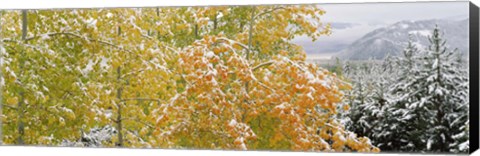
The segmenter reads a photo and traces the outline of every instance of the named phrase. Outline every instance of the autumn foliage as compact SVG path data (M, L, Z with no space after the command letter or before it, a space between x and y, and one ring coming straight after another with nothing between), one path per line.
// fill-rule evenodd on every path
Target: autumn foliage
M98 126L112 125L119 131L111 141L105 142L104 146L171 148L232 149L251 150L345 151L376 152L378 148L371 146L369 139L344 130L337 117L337 109L349 109L342 102L343 92L351 86L334 74L316 65L305 62L305 53L301 47L290 42L297 35L307 35L314 40L330 33L330 26L319 19L326 12L314 6L303 5L299 6L208 7L71 10L29 10L23 20L21 11L7 11L2 14L1 40L4 47L2 72L6 82L3 86L3 140L5 144L58 145L63 139L72 140L78 139L82 132ZM27 26L22 28L22 22Z

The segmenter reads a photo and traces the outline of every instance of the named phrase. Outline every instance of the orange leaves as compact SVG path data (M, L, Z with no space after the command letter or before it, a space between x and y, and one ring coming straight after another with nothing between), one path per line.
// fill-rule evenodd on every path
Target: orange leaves
M244 139L239 137L240 138L236 138L234 142L235 145L239 146L243 144L244 146Z
M343 151L344 146L346 145L347 141L343 135L339 132L338 132L333 135L332 140L334 143L332 144L332 148L336 150L337 151Z
M351 107L347 104L346 103L343 107L344 112L345 111L348 111L350 108Z
M159 125L163 124L163 123L169 119L169 118L168 114L164 114L162 115L156 119L156 124Z
M257 136L256 135L249 126L244 123L238 123L235 119L231 119L226 126L228 130L229 135L233 138L235 138L234 142L233 143L238 149L247 150L246 140L253 140L257 139Z
M313 145L312 144L314 143L310 142L310 140L303 138L299 138L301 139L296 140L296 145L300 147L309 147ZM301 149L303 148L299 148Z
M321 131L320 129L320 134L319 134L321 138L326 139L324 140L330 139L330 135L327 133L327 129L322 129Z
M356 135L352 134L348 136L346 144L351 148L354 150L358 150L361 149L361 148L358 141L356 139Z
M283 134L279 131L277 131L273 134L275 135L270 139L272 140L270 140L272 144L274 144L280 141L285 138Z
M239 149L243 150L247 150L247 148L244 140L243 137L238 137L240 138L235 139L234 143L237 147Z
M220 116L220 112L221 110L216 106L215 105L212 109L212 113L218 116L219 114Z
M365 144L359 141L353 143L345 138L347 132L335 122L329 123L331 118L336 114L336 107L338 106L342 95L337 85L343 82L327 71L328 70L319 69L315 66L307 63L293 61L287 58L281 56L275 58L274 62L271 67L263 67L266 69L257 69L255 73L258 77L262 77L268 87L254 86L251 94L264 94L270 92L264 96L255 96L262 99L256 100L259 104L266 109L268 113L259 115L271 115L279 120L278 126L282 127L280 131L292 138L293 144L290 149L299 150L308 150L312 149L319 150L329 150L332 148L337 151L341 151L361 145L367 147L371 147L371 145ZM335 126L335 128L324 128L317 133L304 127L326 126L327 125ZM275 134L270 141L274 142L279 140L279 134ZM285 55L286 51L280 51L280 55ZM266 87L273 88L277 88L273 92ZM331 146L326 140L332 141ZM266 71L276 74L267 74Z

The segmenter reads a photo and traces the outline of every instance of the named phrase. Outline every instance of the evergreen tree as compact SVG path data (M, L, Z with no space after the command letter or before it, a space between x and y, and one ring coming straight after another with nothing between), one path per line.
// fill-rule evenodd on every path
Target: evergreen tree
M349 77L353 86L353 89L347 93L347 102L352 108L347 111L347 128L362 136L366 136L372 139L372 144L380 144L391 139L385 137L386 135L382 133L385 128L390 128L385 124L385 120L389 118L389 114L386 110L390 104L388 90L393 81L391 79L396 77L394 74L393 61L392 57L388 57L384 62L377 62L371 60L351 70L345 71L347 77Z
M406 142L409 147L414 147L410 151L441 152L446 152L455 151L457 145L455 144L456 140L453 136L462 132L461 128L468 119L465 113L468 111L468 78L459 67L458 62L453 57L456 51L449 51L445 45L446 41L441 37L439 28L435 27L433 34L429 39L431 45L416 58L412 55L406 53L403 63L409 70L403 70L403 77L398 80L398 84L393 87L392 92L397 97L394 105L391 109L399 123L409 123L403 127L407 130L394 134L397 136L405 136L408 141ZM414 49L409 46L407 49ZM403 151L403 148L398 149Z
M353 85L353 89L347 93L347 102L353 108L346 112L348 117L347 128L362 136L366 136L372 139L372 143L377 146L383 151L424 152L468 152L468 118L467 114L469 101L468 100L468 64L456 50L448 50L445 39L440 35L440 31L437 26L429 39L431 45L423 51L419 50L410 39L401 57L386 57L381 64L376 64L371 61L363 68L347 68L346 75Z
M410 124L415 122L416 118L411 114L407 114L411 110L403 103L399 103L400 99L408 96L408 94L400 94L398 93L415 92L416 88L409 87L408 83L415 81L417 75L421 75L421 72L418 70L416 58L421 53L410 38L406 48L403 51L403 57L397 57L395 60L398 72L398 78L392 79L393 81L390 87L389 94L393 96L391 100L391 106L386 109L385 112L388 116L384 121L385 130L379 134L383 139L379 145L383 149L391 151L412 151L417 148L413 142L419 142L418 137L411 137L423 133L417 130L417 126Z

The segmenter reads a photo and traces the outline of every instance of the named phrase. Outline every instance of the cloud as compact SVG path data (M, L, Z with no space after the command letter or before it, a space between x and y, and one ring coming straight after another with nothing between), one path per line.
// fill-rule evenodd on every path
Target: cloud
M387 3L362 3L340 4L319 4L318 7L323 8L327 13L323 16L325 21L335 22L356 23L391 23L403 20L413 20L436 19L450 17L453 15L468 15L468 2L456 1L458 2L433 2Z
M352 42L360 38L368 32L369 32L384 25L355 24L345 24L339 27L332 27L332 34L328 36L321 36L314 43L308 36L301 36L294 38L293 43L297 44L302 46L306 52L310 54L313 53L333 53L337 52L341 50L347 46Z
M307 53L329 53L336 52L360 38L367 33L377 28L383 27L400 21L407 20L446 19L468 17L468 2L464 1L459 1L455 2L431 2L387 3L361 3L339 4L319 4L318 6L326 11L321 20L332 25L332 34L329 36L321 36L317 41L312 42L310 38L303 36L296 37L292 42L303 46Z
M333 30L334 29L345 29L354 27L359 25L361 24L354 23L338 22L334 22L330 23L330 24Z

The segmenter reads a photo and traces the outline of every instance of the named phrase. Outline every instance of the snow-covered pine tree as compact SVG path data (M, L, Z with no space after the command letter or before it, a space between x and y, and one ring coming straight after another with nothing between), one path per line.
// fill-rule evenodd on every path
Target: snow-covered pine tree
M404 81L408 82L409 76L398 76L401 75L410 74L414 65L414 54L419 52L412 42L409 42L403 53L405 57L392 57L388 56L380 63L370 60L358 67L352 67L348 64L348 68L344 67L347 78L351 81L353 88L351 91L346 93L347 97L347 103L351 106L350 110L346 112L347 119L347 128L361 136L366 136L372 139L372 143L376 145L384 151L408 151L413 148L413 144L409 144L408 140L411 140L408 135L398 135L408 130L412 131L414 127L410 126L403 120L408 119L401 116L406 112L405 108L393 108L392 106L395 102L391 95L390 88L396 85L398 80Z
M450 52L446 46L446 42L440 34L440 30L437 26L429 38L431 45L423 51L419 50L410 39L401 57L388 57L380 64L376 64L371 61L366 65L359 67L353 67L348 64L344 71L345 75L353 85L353 89L347 93L346 101L352 108L346 112L348 118L347 123L347 128L361 136L366 136L370 138L373 144L385 151L436 152L468 152L468 115L468 78L468 62L464 60L462 56L454 50Z
M346 128L356 133L360 136L364 136L368 133L367 130L371 127L370 122L367 121L367 117L363 115L364 111L364 104L367 103L367 100L370 99L371 92L368 88L368 84L370 72L370 64L365 63L360 65L354 66L349 66L344 69L350 69L344 71L345 76L347 77L352 85L352 89L346 93L346 103L351 107L346 113L347 119L346 124Z
M454 142L449 144L450 152L458 152L467 153L469 150L469 119L468 115L469 107L469 67L468 62L465 57L461 52L456 52L454 55L456 56L454 64L457 72L460 76L457 77L457 81L459 81L458 92L455 93L457 97L461 97L462 100L458 102L458 108L456 108L456 113L450 117L451 123L451 127L456 129L459 128L456 132L451 133L453 138ZM457 51L457 49L454 50Z
M415 81L416 77L421 74L417 65L417 57L421 53L410 38L406 47L403 51L403 56L395 58L396 69L398 73L392 81L389 92L389 94L394 97L390 100L391 105L384 110L387 117L383 120L385 128L378 134L382 139L378 144L383 150L390 151L413 151L417 148L414 143L415 142L422 141L417 138L411 136L416 136L421 133L415 126L409 123L414 123L416 119L413 115L408 113L410 110L405 103L410 102L404 98L409 98L408 94L401 94L399 93L411 92L415 92L416 88L410 87L410 83Z
M408 151L435 152L458 152L459 146L469 136L462 135L465 131L463 127L468 120L467 111L468 113L468 77L465 76L465 70L459 69L458 61L455 61L454 55L457 51L449 51L446 46L446 42L440 34L440 30L437 26L429 39L431 44L426 51L419 53L418 59L414 59L413 67L408 67L410 71L404 70L403 77L398 80L398 84L393 87L392 91L397 97L395 104L390 110L396 117L399 123L407 123L405 131L397 131L396 136L405 136L408 147L413 147ZM404 65L408 65L409 59L404 59ZM405 150L401 148L397 150Z
M386 138L387 135L383 134L385 128L389 128L389 126L385 124L385 120L389 118L389 113L384 110L390 106L388 90L393 81L391 79L396 77L395 75L393 58L387 57L386 61L380 62L371 59L367 62L355 67L351 67L349 66L345 72L346 75L353 85L353 89L349 92L347 92L347 102L351 107L346 113L347 119L347 128L361 136L366 136L372 139L372 144L380 144L392 138Z

